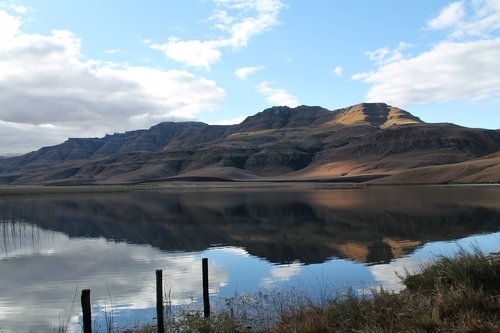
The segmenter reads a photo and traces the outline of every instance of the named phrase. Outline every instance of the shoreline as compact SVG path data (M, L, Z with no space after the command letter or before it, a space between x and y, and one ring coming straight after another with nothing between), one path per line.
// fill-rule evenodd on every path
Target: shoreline
M385 184L353 183L346 183L322 181L225 181L181 181L173 180L168 181L128 184L102 184L68 185L0 185L0 195L47 194L68 194L91 193L119 193L141 191L190 191L201 190L205 191L234 190L263 190L267 189L286 190L317 190L340 189L355 189L385 187L491 187L500 187L499 183L465 183L461 184L457 183L447 184Z

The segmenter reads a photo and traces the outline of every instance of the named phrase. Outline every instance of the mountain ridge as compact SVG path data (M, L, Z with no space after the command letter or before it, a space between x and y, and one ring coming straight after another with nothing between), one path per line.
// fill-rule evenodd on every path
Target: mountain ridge
M311 180L365 176L388 176L414 168L460 163L500 151L500 130L473 129L451 124L428 124L404 110L382 103L361 103L348 107L331 111L319 106L299 106L295 108L277 106L266 109L234 125L210 125L199 122L162 122L148 129L117 133L99 138L71 138L61 144L43 148L27 154L0 160L0 184L79 184L130 183L177 177L211 177L241 180Z

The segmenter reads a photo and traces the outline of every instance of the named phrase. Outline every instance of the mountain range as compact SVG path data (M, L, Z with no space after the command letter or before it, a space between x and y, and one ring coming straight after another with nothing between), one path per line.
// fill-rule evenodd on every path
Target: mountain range
M40 149L21 156L0 159L0 184L52 184L56 185L133 183L175 180L290 181L313 181L391 183L500 183L500 130L467 128L448 123L427 123L401 109L382 103L363 103L332 111L316 106L272 107L247 118L238 125L210 125L199 122L164 122L147 129L107 135L101 138L71 138L61 144Z

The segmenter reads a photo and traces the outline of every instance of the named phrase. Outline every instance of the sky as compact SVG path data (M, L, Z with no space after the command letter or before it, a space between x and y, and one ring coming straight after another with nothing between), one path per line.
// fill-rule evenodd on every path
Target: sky
M20 154L63 142L70 137L92 137L150 127L162 121L201 121L211 124L234 124L273 105L317 105L333 110L364 102L383 102L406 110L428 122L450 122L469 127L500 129L500 0L423 1L419 0L314 0L151 0L146 2L109 0L68 0L20 1L0 0L0 155Z

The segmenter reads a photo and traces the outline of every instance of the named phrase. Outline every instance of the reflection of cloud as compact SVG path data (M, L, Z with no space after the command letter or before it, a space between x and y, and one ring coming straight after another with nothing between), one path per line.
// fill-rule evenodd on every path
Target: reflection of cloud
M120 311L153 308L155 304L155 269L163 269L166 289L171 289L171 300L174 305L190 302L201 296L201 261L198 255L191 253L165 253L151 247L111 242L104 239L70 239L64 234L48 231L35 227L39 237L31 243L26 242L14 252L9 252L9 256L0 251L0 321L3 329L18 328L39 332L47 331L51 332L61 323L66 322L77 289L77 301L81 289L87 288L91 289L92 304L95 308L94 312L105 309L110 310L110 304L117 305L114 311L116 316ZM227 274L221 266L211 264L209 272L210 276L210 290L217 291L227 283ZM71 330L79 332L78 320L79 308L78 303L74 305ZM3 239L10 237L10 243L14 244L19 239L29 239L31 234L23 235L22 228L18 228L16 239L3 233ZM12 255L19 252L19 257Z
M225 246L227 247L215 248L220 252L221 252L234 255L246 257L250 256L246 249L230 246Z
M283 265L274 265L270 267L270 277L263 278L260 284L261 287L268 287L276 283L289 281L293 277L297 275L301 272L302 267L301 263L296 262L291 264Z
M421 266L424 262L422 260L414 257L406 257L404 258L398 259L388 264L384 264L369 266L368 268L376 281L376 284L378 284L387 290L401 290L403 286L399 277L397 276L404 276L406 270L409 272L413 272L417 271Z

